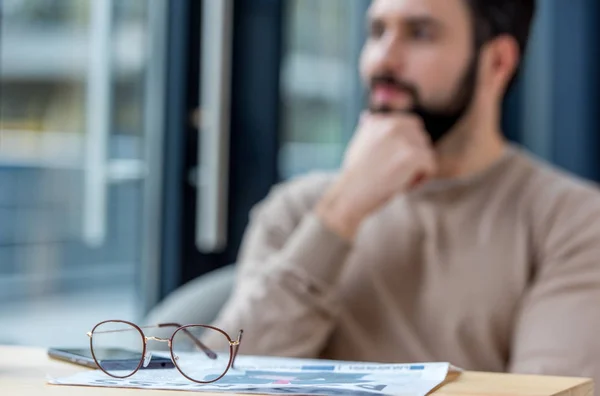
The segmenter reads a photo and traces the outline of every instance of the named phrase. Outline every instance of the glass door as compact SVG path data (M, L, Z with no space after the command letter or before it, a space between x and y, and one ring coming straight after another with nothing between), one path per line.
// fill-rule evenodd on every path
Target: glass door
M160 3L147 0L3 0L0 39L0 344L86 345L85 333L98 320L118 318L138 319L142 314L145 280L151 265L147 259L149 228L157 226L144 221L147 209L154 199L148 188L158 176L149 166L150 155L161 131L155 122L162 109L156 98L157 71L164 60L157 34L162 28Z
M194 189L185 189L181 215L181 237L177 239L181 269L180 277L172 282L168 291L185 282L212 270L235 263L242 237L247 226L251 209L270 192L274 184L314 170L331 170L338 166L362 109L364 93L358 74L358 60L365 34L365 14L371 0L353 0L218 1L203 0L201 14L203 19L200 82L201 125L196 143L200 146L186 163L192 168L179 178L192 177ZM229 97L219 97L212 93L219 89L232 93ZM231 69L230 84L226 74L212 71ZM233 10L224 6L233 3Z

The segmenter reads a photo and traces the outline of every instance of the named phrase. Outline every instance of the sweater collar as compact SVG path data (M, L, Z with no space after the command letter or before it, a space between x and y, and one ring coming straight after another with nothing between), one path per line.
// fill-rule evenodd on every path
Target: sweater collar
M417 199L422 198L433 198L451 192L457 192L462 191L486 184L490 180L494 179L496 175L503 173L506 168L511 164L519 152L519 148L512 144L507 144L501 157L485 169L476 173L466 176L448 179L444 179L432 180L413 190L408 195Z

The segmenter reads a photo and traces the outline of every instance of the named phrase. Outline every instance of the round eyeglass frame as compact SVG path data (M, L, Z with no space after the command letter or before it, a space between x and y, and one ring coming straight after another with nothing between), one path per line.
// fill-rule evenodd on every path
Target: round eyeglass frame
M171 359L176 369L187 379L193 382L203 384L213 383L223 378L234 364L242 338L243 330L240 330L237 340L234 340L223 330L213 326L196 324L191 324L182 326L176 323L168 323L151 326L144 326L144 328L154 328L177 327L169 339L164 339L151 336L146 336L141 327L131 322L122 320L105 320L95 325L93 329L87 334L90 339L90 349L93 359L100 370L111 377L121 379L129 378L139 371L143 364L147 349L147 344L148 340L154 340L168 343ZM209 381L201 381L190 377L178 366L172 346L175 335L182 331L189 336L193 338L195 343L211 358L216 358L216 354L205 346L190 333L188 329L198 327L216 331L222 334L227 340L229 344L229 360L227 366L222 374L218 377ZM118 376L110 373L102 367L94 352L93 341L93 335L97 328L108 323L118 323L128 325L138 332L143 341L143 349L141 357L137 367L129 374L125 376Z

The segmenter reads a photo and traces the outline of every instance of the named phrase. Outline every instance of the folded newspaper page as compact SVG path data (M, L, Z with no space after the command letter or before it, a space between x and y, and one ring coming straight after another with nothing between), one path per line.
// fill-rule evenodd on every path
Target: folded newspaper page
M230 369L226 376L212 384L199 384L188 380L175 369L141 370L128 379L116 379L108 376L99 370L84 372L66 378L50 379L49 384L62 385L169 390L204 392L216 392L270 395L294 394L309 395L382 395L425 396L444 381L449 371L458 370L446 363L399 364L355 363L335 361L244 356L239 356L236 361L236 369ZM202 363L193 377L202 380L208 380L221 374Z

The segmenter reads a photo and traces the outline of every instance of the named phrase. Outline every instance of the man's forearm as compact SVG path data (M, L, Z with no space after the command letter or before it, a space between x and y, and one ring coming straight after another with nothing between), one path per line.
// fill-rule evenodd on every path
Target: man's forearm
M244 329L244 338L239 352L246 354L270 355L304 357L317 357L335 324L336 315L339 307L333 292L345 261L350 245L330 230L313 214L308 214L289 239L283 249L269 258L267 262L256 265L249 263L241 263L256 268L256 273L242 272L248 274L248 279L240 279L240 285L215 324L231 333Z

